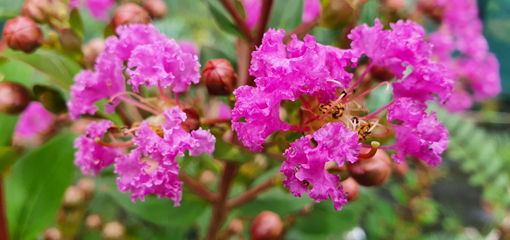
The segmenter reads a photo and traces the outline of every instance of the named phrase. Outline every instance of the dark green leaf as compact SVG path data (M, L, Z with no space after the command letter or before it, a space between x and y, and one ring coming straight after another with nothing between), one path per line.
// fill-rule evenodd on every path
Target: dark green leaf
M72 30L76 33L82 38L83 38L83 24L78 8L75 8L71 11L70 16L70 25Z
M291 30L299 26L302 22L302 14L304 5L303 0L294 0L290 1L286 0L276 0L274 3L269 22L269 28L282 29L287 30L285 31Z
M34 85L33 90L34 96L37 101L41 102L46 109L51 112L57 114L66 112L67 110L66 102L61 93L57 90L53 88L47 86L41 85Z
M18 119L18 115L7 115L0 113L0 128L2 132L0 135L0 146L6 146L10 145L10 142L12 138L16 123Z
M66 188L70 183L74 168L73 163L73 142L74 136L68 134L64 134L54 138L39 148L31 151L16 162L13 167L12 172L6 179L6 193L7 213L10 231L12 239L32 239L45 228L50 225L57 211Z
M138 201L137 203L133 203L130 197L129 193L123 193L119 192L115 184L108 184L108 192L114 197L116 201L128 211L150 222L161 225L176 226L188 226L195 222L198 218L206 209L208 205L206 202L192 195L184 194L179 207L174 207L174 202L166 198L160 199L154 196L146 196L144 202Z
M240 37L244 37L238 29L228 17L227 18L228 14L216 0L207 0L207 4L210 12L220 28L224 30L226 32L234 35Z
M222 160L233 161L244 162L249 161L254 159L254 154L248 150L247 149L243 149L237 146L229 144L222 140L218 138L217 137L215 146L215 150L213 154L214 158Z
M7 48L1 55L12 61L17 61L28 65L41 72L53 81L67 90L73 83L73 78L82 68L75 62L61 55L56 52L44 49L39 49L35 52L31 54L26 54L20 51L15 51Z
M14 148L8 147L0 147L0 175L4 173L7 169L15 163L17 159L17 153Z
M362 12L359 20L360 24L364 24L365 23L370 26L374 26L374 22L376 18L377 18L379 14L378 9L379 9L378 2L376 1L369 1L363 4Z
M115 31L112 24L110 24L112 23L108 24L105 28L103 32L103 36L105 39L111 36L114 36L115 35Z
M306 194L301 197L296 197L289 193L284 192L282 189L277 188L273 188L259 195L256 199L245 204L238 208L245 214L252 216L254 216L261 212L265 210L272 211L278 214L283 217L284 215L298 211L306 205L306 204L311 202L310 198Z

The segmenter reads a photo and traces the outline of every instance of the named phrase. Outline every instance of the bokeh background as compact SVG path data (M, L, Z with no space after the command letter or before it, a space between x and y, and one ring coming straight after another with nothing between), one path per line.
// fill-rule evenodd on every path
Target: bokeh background
M383 186L375 188L361 188L359 197L339 212L334 211L330 201L312 205L307 197L295 198L282 188L274 189L261 195L255 200L232 212L228 219L242 219L245 239L249 239L248 232L249 220L264 209L276 212L291 226L284 239L473 239L510 239L510 53L510 0L479 0L480 17L484 23L485 35L489 42L491 51L496 54L500 62L503 91L497 99L477 105L469 111L453 115L438 107L434 110L451 132L450 146L444 156L444 161L437 169L411 162L406 170L395 167L393 176ZM198 239L206 231L211 212L206 203L185 192L181 207L174 208L171 201L148 197L145 202L133 204L128 195L117 192L115 178L111 170L94 179L92 192L83 198L84 204L72 209L60 204L51 224L27 222L27 230L57 227L65 234L76 234L76 239L101 239L103 229L92 225L86 217L92 215L99 216L102 223L118 221L125 230L125 239ZM227 58L235 65L236 59L234 44L235 37L221 30L211 16L210 9L215 7L214 0L166 0L170 13L167 18L155 21L154 26L171 38L194 41L200 47L201 64L212 58ZM35 167L56 162L56 170L47 174L72 175L72 185L84 184L83 175L67 162L72 161L72 149L61 150L62 144L69 144L70 139L58 139L33 163ZM301 9L297 0L275 0L275 12L269 26L291 30L300 23ZM20 62L7 62L0 65L0 75L6 79L29 79L32 83L43 82L48 77ZM249 181L256 185L279 167L266 158L254 163L247 163L241 167L240 181ZM204 171L219 171L212 159L181 159L182 167L196 176L203 176ZM102 37L106 23L91 18L86 10L81 10L85 32L85 42L96 37ZM0 30L6 20L17 15L20 11L23 0L0 0ZM336 37L341 30L318 27L311 32L322 44L336 44ZM372 23L381 13L377 0L372 0L364 7L360 23ZM390 97L381 91L369 100L369 104L376 105ZM30 218L39 218L37 208L45 206L44 202L30 210ZM51 191L52 186L33 185L34 190ZM48 206L61 201L45 195ZM44 239L44 230L33 234L38 239ZM240 185L233 188L232 195L239 193L243 189ZM26 178L40 178L46 177L27 174ZM80 197L72 194L72 189L65 198ZM216 178L208 179L213 189ZM406 6L411 9L414 3L409 0ZM221 7L217 7L218 13L223 14ZM295 16L299 16L299 21L295 23ZM59 156L53 151L60 151Z

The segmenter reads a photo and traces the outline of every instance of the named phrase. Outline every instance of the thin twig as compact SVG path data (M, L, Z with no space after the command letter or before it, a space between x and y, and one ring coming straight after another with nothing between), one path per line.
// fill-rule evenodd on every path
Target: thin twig
M255 46L259 46L262 42L262 40L263 36L267 29L270 16L272 7L273 6L274 0L263 0L260 17L259 20L258 24L258 28L255 40Z
M126 112L122 107L121 105L118 105L115 109L117 113L118 113L122 120L125 125L130 126L134 123L133 122L129 116L128 116Z
M4 180L2 176L0 176L0 239L2 239L9 240L10 238L8 230L8 225L6 211L5 192L4 184Z
M242 194L238 197L228 201L227 206L229 209L234 208L250 201L254 199L262 192L268 189L273 186L274 186L274 178L270 178L262 183L248 190Z
M245 37L248 42L253 42L253 37L251 32L244 20L230 0L220 0L220 1L224 7L234 19L236 25L241 32Z
M237 168L237 164L233 162L226 162L219 188L219 195L218 199L213 206L213 211L206 239L211 240L216 240L218 233L222 226L224 222L225 217L228 213L228 209L226 205L231 185L234 178L236 174Z
M180 171L179 174L179 179L193 192L202 198L208 201L209 202L213 203L216 201L218 197L210 191L200 183L182 171Z

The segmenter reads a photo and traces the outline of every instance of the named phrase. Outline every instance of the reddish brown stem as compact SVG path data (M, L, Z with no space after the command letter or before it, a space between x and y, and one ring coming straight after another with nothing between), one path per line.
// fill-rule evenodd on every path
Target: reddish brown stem
M120 105L115 108L115 109L117 113L118 113L122 120L125 125L130 126L134 123L132 121L124 109Z
M248 190L236 198L229 201L228 201L227 205L229 209L239 206L252 200L256 198L259 194L273 186L274 186L274 178L270 178L257 186Z
M245 37L248 42L253 42L253 37L250 30L241 16L235 7L230 0L220 0L220 1L224 7L234 19L236 25L241 32Z
M262 42L262 40L263 36L267 29L271 11L273 4L274 0L263 0L260 17L259 19L258 26L257 34L255 40L255 46L259 46Z
M188 188L193 192L202 198L208 201L209 202L214 203L218 198L216 195L211 192L205 187L200 183L182 171L180 171L179 174L179 178L186 186Z
M0 239L2 239L9 240L10 238L8 228L6 209L5 195L4 182L3 177L0 176Z
M228 213L228 209L226 204L232 182L235 176L237 169L237 164L233 162L226 162L219 188L219 195L218 200L214 203L212 216L210 222L206 240L216 240L219 232L223 224L225 217Z
M310 30L318 24L319 20L319 18L317 18L307 23L303 23L299 26L286 34L283 40L284 43L289 43L291 39L291 36L295 34L299 36L309 32Z

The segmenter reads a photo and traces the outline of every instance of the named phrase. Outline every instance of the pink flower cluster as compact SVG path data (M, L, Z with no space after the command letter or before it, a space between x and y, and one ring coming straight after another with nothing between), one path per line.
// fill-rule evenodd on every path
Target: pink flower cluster
M79 166L84 174L96 175L107 166L114 165L115 171L119 176L117 182L119 190L123 192L130 191L132 200L139 198L143 201L146 195L153 194L171 199L178 206L182 196L181 182L178 178L179 166L176 160L177 155L183 156L186 150L192 157L205 152L210 155L214 150L215 138L208 130L199 129L190 132L182 126L187 116L179 106L167 108L148 120L142 121L138 127L134 127L128 132L121 133L123 138L132 136L132 141L118 142L115 136L120 128L115 126L111 121L104 120L91 123L84 134L76 139L75 146L78 150L75 154L75 164ZM80 72L75 78L75 84L71 88L71 99L68 103L71 118L76 119L82 114L94 114L98 109L94 104L100 100L105 99L109 102L105 105L107 113L111 113L121 100L131 103L135 101L127 96L126 85L125 71L129 77L127 83L132 85L132 90L138 93L139 85L145 85L149 88L155 86L161 88L171 87L175 93L183 92L192 83L198 83L200 77L197 56L183 51L173 39L168 39L151 25L134 25L117 27L117 36L108 37L105 42L106 48L97 59L94 72L88 70ZM107 134L109 142L102 141L105 134Z
M483 35L483 24L478 17L477 1L473 0L437 0L436 3L438 7L444 8L444 16L442 22L437 31L430 34L429 41L434 45L433 50L434 58L440 63L445 66L455 80L454 90L450 100L446 105L449 110L453 112L460 111L470 108L474 101L481 101L494 97L501 92L501 81L499 71L499 64L495 55L489 52L489 47L487 41ZM459 56L454 57L454 54Z
M116 0L85 0L85 5L86 7L89 11L92 16L93 17L99 20L103 20L104 21L108 20L108 11L114 7L115 1ZM70 0L69 3L69 9L78 8L82 7L82 4L83 0Z
M71 88L71 99L68 103L71 118L76 119L83 114L94 114L98 109L96 102L103 99L107 100L105 107L106 113L112 113L122 98L122 94L126 91L126 80L124 76L124 69L130 77L127 83L132 85L132 89L137 92L140 85L145 85L149 88L153 86L164 88L172 86L174 92L182 92L192 83L196 84L200 81L199 64L197 56L183 51L173 39L168 39L151 25L134 24L126 26L119 26L116 30L118 36L108 37L105 41L105 49L96 60L95 71L85 70L75 76L75 83ZM127 68L124 64L124 60L128 62Z
M446 149L448 142L448 133L446 128L438 121L434 112L427 116L425 101L434 100L437 94L443 103L450 97L453 82L441 65L430 60L432 46L423 40L425 32L421 26L410 21L391 24L392 30L384 30L378 19L373 28L363 25L353 29L349 37L352 41L352 49L344 50L317 44L313 36L307 36L300 42L294 35L291 43L286 47L283 42L284 30L270 30L265 33L262 43L252 54L250 74L255 77L256 87L242 86L234 91L237 101L232 112L232 127L237 133L240 140L253 151L261 151L267 137L276 132L293 130L311 133L291 143L284 155L288 157L280 169L287 177L283 184L297 197L308 191L309 183L313 186L309 196L318 202L331 196L337 211L346 201L345 193L338 186L338 177L330 174L324 169L326 162L333 161L341 167L344 163L344 159L350 162L357 162L362 140L373 130L370 120L376 118L376 114L388 108L388 122L399 119L402 124L392 125L396 133L396 144L383 147L397 150L397 154L393 156L395 161L402 162L406 154L420 158L429 164L437 166L441 159L439 155ZM374 65L388 67L397 77L397 81L392 82L394 98L390 103L366 116L352 115L347 109L324 123L325 115L317 117L313 126L301 125L296 127L280 120L280 106L283 101L294 101L305 96L315 96L319 103L333 105L342 103L344 107L354 100L348 99L362 79L351 85L353 75L343 69L352 65L354 68L362 53L371 59L366 74ZM314 112L307 102L301 108L309 112ZM404 72L409 68L413 69L411 73L405 77ZM317 125L322 123L323 127L315 131Z
M247 25L250 29L254 29L258 22L260 17L262 5L262 0L243 0L242 2L246 14L246 18L245 20ZM320 0L304 0L304 6L302 16L302 22L307 23L312 21L319 16L320 16L322 7L321 6Z

